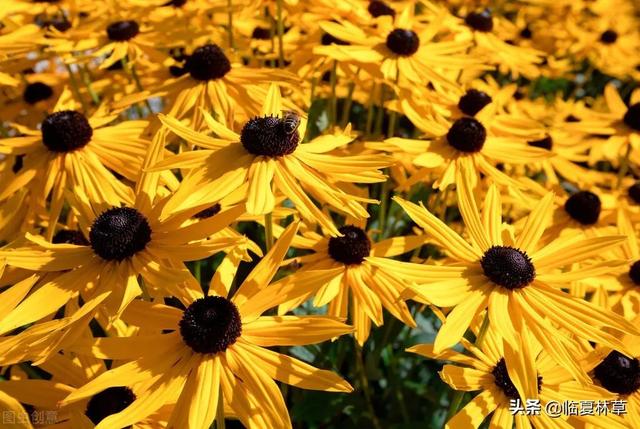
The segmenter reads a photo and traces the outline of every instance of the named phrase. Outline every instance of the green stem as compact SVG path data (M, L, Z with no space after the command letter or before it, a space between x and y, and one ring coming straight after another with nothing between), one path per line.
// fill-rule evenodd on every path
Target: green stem
M616 188L620 189L622 182L628 171L629 167L629 161L631 150L631 146L632 145L628 144L626 150L625 156L621 161L617 177L617 181Z
M462 391L456 391L452 397L450 405L445 421L449 421L458 411L463 400L464 396L466 392ZM481 348L488 330L489 324L489 319L488 314L485 315L481 326L476 337L475 344L476 347Z
M225 425L224 406L222 388L221 386L220 389L218 397L216 417L216 429L225 429Z
M374 111L374 101L376 86L374 83L368 105L366 125L365 130L365 134L367 137L371 136L373 123Z
M483 344L489 325L489 319L488 314L485 314L482 325L481 326L477 336L476 335L475 345L476 347L481 348Z
M337 61L333 62L332 70L330 76L331 96L329 110L329 128L331 131L337 122L337 95L336 91L337 81Z
M276 0L277 25L278 46L279 52L278 51L279 57L279 67L285 67L284 48L283 35L284 37L284 24L282 14L282 0Z
M194 276L200 285L201 286L202 286L201 279L201 273L202 261L195 261L194 264Z
M129 63L125 56L122 60L125 68L129 73L132 79L135 84L138 91L143 92L144 90L138 75L134 64ZM148 99L145 99L145 104L151 115L153 112L151 106Z
M314 101L315 101L315 95L317 83L317 78L315 77L314 76L311 80L310 99L309 105L310 107L312 106Z
M100 99L96 92L93 90L92 85L91 76L89 72L86 67L87 66L82 66L84 67L80 68L83 81L91 97L92 101L94 105L99 105L100 101Z
M342 117L340 123L341 128L345 128L348 122L353 102L353 96L355 88L355 82L351 81L348 86L348 93L347 98L343 107Z
M273 231L272 217L272 213L269 213L265 215L265 241L266 251L269 252L273 246L274 242Z
M232 0L228 0L227 3L228 12L227 21L228 40L229 46L231 49L235 49L234 43L233 30L233 17L232 4Z
M374 134L377 138L382 135L382 127L384 116L384 104L386 93L386 87L383 85L381 85L380 92L380 104L379 109L377 113Z
M369 386L364 365L363 357L362 353L362 349L355 339L356 360L357 370L360 380L361 388L364 395L368 410L371 416L372 423L375 429L381 429L381 426L373 406L371 394L369 390Z
M380 198L380 204L378 220L378 226L379 230L378 239L380 240L385 237L386 221L386 217L388 208L389 186L390 179L388 178L382 184Z
M82 98L77 80L70 64L64 64L69 74L69 78L72 89L76 97L80 103L84 112L87 113L88 111L88 107L84 99Z
M447 422L457 413L466 392L462 391L454 391L450 402L450 406L445 419L445 422Z

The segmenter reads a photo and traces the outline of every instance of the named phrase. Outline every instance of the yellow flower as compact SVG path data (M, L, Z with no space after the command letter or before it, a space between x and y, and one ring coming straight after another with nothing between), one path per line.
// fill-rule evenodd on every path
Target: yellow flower
M157 172L142 176L134 206L113 206L103 203L90 202L79 190L71 202L78 217L80 228L90 245L52 244L39 237L27 234L27 239L33 243L27 247L0 249L0 257L10 266L41 272L71 270L48 281L27 297L0 321L0 332L5 332L38 320L56 311L78 293L94 295L106 290L112 293L103 309L111 323L135 297L144 293L154 296L174 296L184 302L190 302L201 293L201 286L184 265L185 261L200 260L220 251L247 246L247 239L237 234L217 234L244 213L244 205L236 205L212 217L192 221L188 219L200 211L199 207L165 217L160 215L168 197L158 196L156 187L161 177ZM162 139L163 131L156 134L156 140ZM142 277L144 283L139 283L138 276ZM162 143L157 143L156 147L162 147Z
M483 421L490 416L491 427L501 428L522 427L532 427L567 428L572 427L567 421L571 414L563 414L557 417L551 416L546 412L545 407L549 402L580 401L603 401L612 399L613 395L604 389L592 385L584 386L573 380L569 372L557 364L541 346L528 334L525 326L520 326L519 341L514 345L503 340L495 329L489 328L483 338L482 345L476 346L463 339L463 344L466 354L451 350L435 353L432 345L423 344L412 347L406 350L432 359L446 360L454 363L445 365L439 375L449 386L458 391L473 392L480 391L477 395L446 423L448 429L480 427ZM600 415L575 417L578 422L598 425L608 423L608 427L624 427L615 419ZM529 400L540 400L541 413L512 412L511 401L519 401L522 408L526 406ZM574 351L578 354L587 352L576 348Z
M275 274L297 229L297 224L292 224L268 254L253 270L231 298L227 298L231 284L224 279L232 279L236 268L231 264L216 272L211 287L212 295L198 297L183 311L160 304L147 305L143 324L159 331L171 329L171 333L117 338L99 338L77 344L74 349L77 353L88 354L104 359L127 359L127 363L105 372L68 396L61 404L66 405L91 396L112 386L128 386L142 381L148 389L122 411L105 418L97 425L97 429L128 426L142 420L176 396L177 400L168 424L175 427L208 428L217 416L223 418L223 399L246 427L290 428L291 424L281 393L273 379L301 388L339 392L351 392L351 386L332 372L319 370L294 358L266 349L273 346L313 344L350 332L351 328L335 318L319 316L261 316L264 312L286 299L288 295L282 295L276 299L266 298L267 285Z
M254 100L264 98L267 92L263 87L266 83L275 82L288 85L297 83L299 79L287 71L262 68L250 68L231 61L223 49L218 44L209 43L196 47L189 55L183 56L181 65L174 65L172 73L175 77L159 85L123 98L114 104L114 108L120 109L155 96L174 100L166 115L180 119L190 117L194 128L199 130L203 122L201 111L216 112L217 118L224 124L232 123L238 113L249 119L260 111L259 104Z
M51 237L65 201L65 191L77 188L84 192L91 200L116 205L133 202L133 194L130 189L116 178L111 170L133 181L138 179L140 169L150 142L141 137L148 121L127 121L109 126L117 117L100 110L88 117L73 108L75 104L69 91L64 91L57 103L53 112L45 118L39 131L14 125L25 136L0 139L0 154L11 155L24 155L21 162L22 166L0 192L0 200L8 198L23 188L28 188L35 207L42 206L50 198L47 237ZM122 144L124 139L128 144Z
M429 15L429 22L425 27L415 20L413 14L413 5L409 5L392 19L382 19L390 16L381 17L376 23L376 28L361 29L358 25L345 21L340 23L326 22L321 23L321 28L339 40L350 43L346 45L334 45L316 48L316 53L323 53L339 61L355 62L372 75L382 77L389 83L397 82L421 85L431 83L437 88L455 88L456 84L450 75L470 68L481 69L479 62L475 57L463 54L470 45L469 41L450 40L443 25L443 17L436 14ZM445 34L442 38L438 37L443 30Z
M272 285L269 289L274 298L282 294L295 296L279 306L278 313L282 315L297 307L307 300L313 297L313 305L317 307L328 305L327 314L331 316L346 319L349 315L355 330L355 338L361 346L369 336L372 321L377 327L383 325L383 308L387 309L392 315L411 327L415 327L415 323L411 314L402 297L405 293L407 285L395 276L394 263L390 258L410 251L425 243L426 238L422 236L396 237L373 243L365 231L363 222L339 227L340 237L325 237L310 230L294 238L292 247L315 252L289 260L285 263L302 264L302 268Z
M420 299L440 307L454 307L436 337L435 346L436 354L460 341L475 316L487 308L491 324L506 340L512 340L521 320L550 355L577 379L587 383L589 379L569 352L574 341L555 326L560 326L579 338L593 340L620 350L625 348L609 329L637 334L637 329L618 315L566 294L559 288L570 282L605 272L626 263L614 260L590 264L564 271L558 269L584 262L610 248L621 245L625 237L617 236L586 238L579 236L556 239L540 249L538 243L548 223L553 197L551 193L541 200L528 217L522 230L516 239L502 227L501 198L496 186L492 185L486 194L482 216L480 216L468 174L460 173L457 190L459 207L470 237L469 243L424 208L398 198L396 200L416 223L426 231L445 251L449 257L447 264L398 267L396 272L419 285L413 288Z
M428 140L393 137L385 140L387 151L398 156L409 154L414 165L418 168L416 172L401 184L401 189L409 189L413 184L427 180L435 176L433 187L442 190L455 183L458 176L457 172L462 168L475 171L478 178L481 173L488 176L501 186L516 189L526 187L522 183L496 168L496 164L501 163L506 166L513 165L520 165L537 160L542 160L553 156L547 150L528 145L522 137L505 133L505 128L494 128L494 122L499 116L500 101L495 108L490 104L471 115L454 115L446 117L431 112L429 107L415 104L403 103L403 110L418 129L424 133ZM384 148L379 144L368 145L379 150Z
M248 120L240 135L229 129L205 112L203 114L209 128L219 138L214 138L192 130L173 118L161 114L160 118L168 128L189 142L206 149L186 152L167 159L153 166L153 170L172 168L191 168L190 172L183 180L178 190L164 207L163 214L183 211L195 206L211 204L246 184L247 211L251 214L267 214L273 211L275 204L273 185L294 203L302 218L317 222L332 235L339 235L330 217L319 209L307 194L337 210L358 218L367 218L369 213L358 203L376 201L349 195L333 182L373 183L384 181L384 175L378 170L389 165L387 157L376 155L337 156L329 152L346 145L353 140L349 127L343 134L321 136L308 143L301 143L306 131L306 119L299 116L300 126L287 132L288 122L283 116L283 104L278 86L272 85L267 96L261 116Z
M598 345L593 352L582 361L584 366L593 374L594 382L615 395L615 399L627 401L626 412L622 415L623 421L622 427L630 427L634 428L640 425L640 345L637 337L626 335L621 340L629 352L623 354L615 350ZM640 317L636 317L631 323L638 324Z
M604 100L609 111L600 115L607 119L612 132L606 133L609 137L601 141L592 148L591 152L593 160L602 160L603 158L611 162L615 165L619 165L621 159L626 159L638 164L640 160L640 90L634 90L630 98L630 106L626 105L613 84L609 84L605 87L604 94Z

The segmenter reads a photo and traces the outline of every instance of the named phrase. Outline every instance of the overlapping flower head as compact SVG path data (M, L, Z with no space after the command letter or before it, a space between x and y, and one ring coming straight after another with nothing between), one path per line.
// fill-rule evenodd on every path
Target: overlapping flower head
M640 38L640 8L633 0L556 1L326 0L14 0L0 7L0 410L4 421L21 427L120 428L253 428L450 427L637 428L640 424L640 294ZM605 403L599 414L563 412L556 419L545 412L550 402ZM539 416L518 412L517 402L542 406Z

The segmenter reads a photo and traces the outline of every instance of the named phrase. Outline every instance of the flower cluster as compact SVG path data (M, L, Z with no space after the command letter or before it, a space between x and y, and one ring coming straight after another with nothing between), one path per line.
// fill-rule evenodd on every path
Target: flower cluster
M0 417L12 427L125 428L289 428L350 427L545 428L640 428L640 88L640 7L634 0L549 1L331 0L14 0L3 2L0 21ZM617 404L615 411L585 414L513 413L512 403L550 404L585 401Z

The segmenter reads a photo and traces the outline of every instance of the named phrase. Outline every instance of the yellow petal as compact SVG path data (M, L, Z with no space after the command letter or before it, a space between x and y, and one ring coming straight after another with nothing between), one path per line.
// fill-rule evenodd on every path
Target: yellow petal
M264 316L244 325L242 336L248 342L265 347L284 345L305 345L318 343L353 331L352 327L345 324L339 319L327 316Z
M438 333L434 345L434 352L439 353L445 349L451 347L459 342L475 317L481 311L486 308L490 292L486 290L478 290L471 294L467 299L456 306L447 317L445 322Z
M287 384L300 388L333 392L352 392L353 388L344 380L333 372L318 369L297 359L266 349L252 345L243 341L239 341L234 347L238 348L248 359L257 361L262 369L271 377Z

